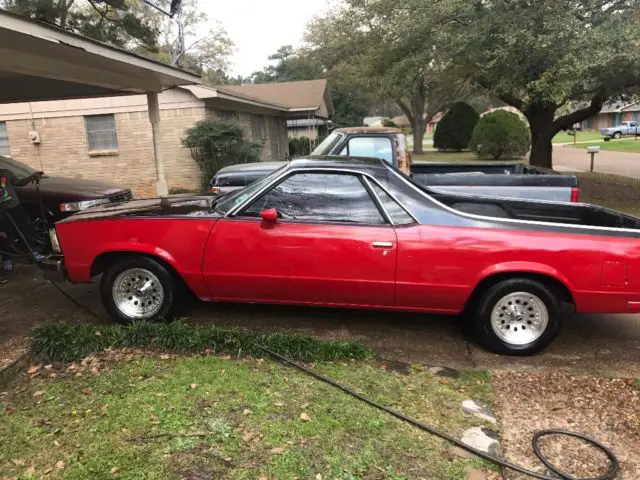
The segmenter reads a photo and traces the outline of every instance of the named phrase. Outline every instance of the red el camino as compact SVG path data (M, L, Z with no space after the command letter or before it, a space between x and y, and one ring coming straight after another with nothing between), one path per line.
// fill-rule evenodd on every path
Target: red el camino
M89 282L101 273L102 300L113 318L123 322L168 319L179 302L180 286L186 285L199 299L210 301L255 302L396 310L449 314L465 313L472 319L479 340L494 352L523 355L543 350L557 334L566 313L632 313L640 311L640 220L608 209L584 204L536 202L445 194L426 189L383 162L369 159L325 157L295 160L247 188L219 197L181 197L134 201L91 208L58 223L51 235L59 254L42 265L49 278L63 276L73 283Z

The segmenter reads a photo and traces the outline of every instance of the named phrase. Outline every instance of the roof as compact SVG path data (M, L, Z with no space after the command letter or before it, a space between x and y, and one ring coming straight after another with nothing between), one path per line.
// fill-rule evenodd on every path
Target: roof
M286 162L248 162L250 163L238 164L231 165L221 168L215 175L223 174L229 171L231 171L235 173L247 171L255 172L260 171L271 171L276 169L282 166Z
M308 156L296 158L289 162L290 168L335 168L340 169L357 168L376 169L386 169L387 165L383 160L370 157L342 156L335 155L331 156Z
M201 83L199 76L125 50L67 31L56 26L32 20L15 14L0 10L0 97L0 102L13 102L109 96L131 93L159 92L176 86Z
M314 111L320 108L325 101L330 115L333 113L333 105L327 90L327 79L316 80L255 84L215 86L215 88L230 94L234 93L268 102L287 106L291 110L309 110Z
M333 130L335 132L343 133L347 134L354 133L367 133L390 134L395 134L402 133L401 129L393 127L346 127Z
M243 94L231 91L224 87L211 87L203 85L186 85L180 88L183 88L193 94L196 98L204 100L214 98L219 98L237 101L239 100L245 103L251 103L257 106L261 106L275 109L283 111L287 111L290 109L285 105L279 104L262 100L258 98Z

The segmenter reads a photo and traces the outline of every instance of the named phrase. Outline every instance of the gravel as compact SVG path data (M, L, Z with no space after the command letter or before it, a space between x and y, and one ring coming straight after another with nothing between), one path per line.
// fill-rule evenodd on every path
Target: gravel
M542 473L546 470L535 457L531 449L531 439L535 431L552 428L564 429L588 435L612 449L621 462L621 471L617 478L623 480L636 480L640 478L640 390L634 380L601 378L554 373L501 373L494 374L493 381L495 395L494 410L498 418L501 434L501 444L507 459ZM579 440L563 437L550 436L542 440L542 451L550 456L551 462L564 471L578 477L592 477L605 472L607 467L606 457ZM508 478L529 478L510 473Z

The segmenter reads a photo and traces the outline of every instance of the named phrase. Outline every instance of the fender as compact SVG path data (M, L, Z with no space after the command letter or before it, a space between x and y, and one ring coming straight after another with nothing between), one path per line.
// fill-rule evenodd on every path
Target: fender
M572 285L564 275L556 269L545 264L536 262L520 261L511 261L493 265L482 271L476 280L474 290L482 280L494 275L505 273L526 273L544 275L552 278L562 283L571 291L573 291Z
M80 264L66 263L66 268L70 279L74 282L91 282L91 270L97 258L104 254L113 253L142 253L154 257L158 257L162 259L172 266L177 272L181 271L178 267L178 263L170 253L163 249L155 245L126 241L128 242L112 242L100 246L100 250L92 251L91 258L87 258L88 262Z

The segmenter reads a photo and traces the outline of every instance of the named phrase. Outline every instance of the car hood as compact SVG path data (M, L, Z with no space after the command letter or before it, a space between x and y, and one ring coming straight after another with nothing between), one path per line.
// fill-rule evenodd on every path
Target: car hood
M75 197L78 199L93 199L107 197L128 190L128 188L109 182L75 178L63 177L52 177L46 176L40 180L40 191L44 194L64 195L66 197ZM36 189L34 184L29 184L22 189Z
M58 223L73 222L87 220L104 219L122 217L147 217L170 216L192 216L209 215L210 210L214 197L208 196L177 196L139 200L135 200L113 204L105 204L89 208L70 216Z

